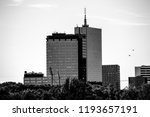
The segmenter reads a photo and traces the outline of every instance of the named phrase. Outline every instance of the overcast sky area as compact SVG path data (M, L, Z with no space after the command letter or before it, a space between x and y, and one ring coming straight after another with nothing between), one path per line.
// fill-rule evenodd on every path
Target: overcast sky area
M129 76L134 76L134 67L144 65L150 65L150 0L0 0L0 82L12 81L15 82L23 82L24 71L28 71L43 72L46 76L46 36L51 34L55 32L65 33L69 34L69 33L73 34L75 25L82 26L83 22L84 14L84 9L86 6L87 12L87 22L90 27L102 28L102 62L104 65L111 64L116 64L120 65L121 83L121 87L123 88L128 85L127 81Z

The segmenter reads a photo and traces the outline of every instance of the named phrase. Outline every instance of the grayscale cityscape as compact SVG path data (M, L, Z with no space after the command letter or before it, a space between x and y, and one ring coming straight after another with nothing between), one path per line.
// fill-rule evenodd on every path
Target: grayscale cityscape
M62 1L60 6L60 4L45 3L41 4L30 3L23 1L2 2L1 9L7 9L7 13L2 15L2 22L0 18L0 31L5 33L1 34L0 35L3 39L1 43L2 50L6 50L2 54L1 59L5 61L1 62L3 69L1 67L0 96L0 100L8 99L12 100L19 99L24 100L28 99L30 100L34 99L43 100L94 100L137 100L150 99L150 78L149 47L149 29L150 23L147 15L144 9L149 9L149 7L142 8L141 13L137 13L140 3L135 5L136 12L130 8L132 8L128 5L135 6L129 2L126 3L126 8L125 9L114 4L108 5L108 3L103 1L104 5L100 4L97 6L94 2L95 7L90 7L92 2L87 2L88 7L81 5L83 9L72 7L78 5L77 2L73 3L68 3L72 6L66 6ZM62 12L60 11L61 5L64 6ZM73 30L73 33L68 31L69 29ZM119 5L124 6L123 2ZM110 8L110 9L106 7L107 4ZM145 3L143 6L147 6ZM49 12L48 9L52 9ZM9 24L6 22L12 22Z
M46 71L47 69L47 74L45 77L44 74L40 73L29 72L25 71L24 76L24 84L27 85L42 85L47 84L56 85L60 85L64 84L67 78L71 79L76 78L85 82L91 82L100 83L104 86L113 85L115 88L120 89L120 67L116 62L116 65L102 65L102 29L95 27L90 27L87 23L86 13L86 9L84 9L84 24L80 27L75 27L74 30L74 34L70 34L55 32L57 33L52 33L52 35L48 35L46 39L46 58L47 64ZM150 66L143 65L141 66L136 66L135 69L135 77L129 77L129 86L135 87L139 87L145 83L150 84Z

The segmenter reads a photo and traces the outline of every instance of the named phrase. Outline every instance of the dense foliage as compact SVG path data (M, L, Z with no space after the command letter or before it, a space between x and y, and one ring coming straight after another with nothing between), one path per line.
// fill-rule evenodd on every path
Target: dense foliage
M150 98L150 85L148 84L143 85L142 87L138 89L134 88L130 88L121 90L116 90L118 89L113 88L113 86L104 87L99 85L95 86L88 83L83 82L76 79L71 80L67 79L65 84L61 86L41 85L39 86L38 84L37 86L33 85L24 85L20 83L11 82L7 82L0 84L0 99L3 100L142 100L149 100Z

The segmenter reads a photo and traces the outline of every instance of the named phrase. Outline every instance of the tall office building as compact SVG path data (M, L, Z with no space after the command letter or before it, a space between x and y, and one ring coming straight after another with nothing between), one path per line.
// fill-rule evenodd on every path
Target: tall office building
M81 27L75 27L75 34L78 34L85 35L85 38L83 38L82 45L82 50L83 54L82 57L83 57L85 62L85 66L86 80L91 82L95 81L98 82L102 82L102 40L101 42L102 38L102 31L101 29L89 27L89 25L87 25L86 15L86 11L85 9L84 21L84 25Z
M82 40L83 36L82 35L78 35L61 33L53 33L52 35L48 36L47 37L47 50L47 76L49 84L56 85L60 84L60 85L65 83L67 77L68 78L82 78L83 74L84 76L83 69L83 63L84 65L82 58Z
M47 36L47 76L49 80L48 82L51 84L62 84L65 82L66 78L76 78L74 77L84 80L82 81L98 82L102 82L102 58L101 29L96 28L92 28L87 25L86 14L85 12L84 25L81 27L75 27L75 34L64 34L56 33L49 36Z
M115 88L120 89L120 66L118 65L103 65L102 68L102 79L103 77L102 81L103 80L102 84L104 85L102 86L108 86L110 84L114 86Z

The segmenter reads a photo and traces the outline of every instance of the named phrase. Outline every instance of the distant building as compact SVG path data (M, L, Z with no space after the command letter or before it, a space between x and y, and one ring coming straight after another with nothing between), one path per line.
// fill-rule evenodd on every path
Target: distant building
M60 33L53 33L52 35L48 36L47 37L47 50L47 75L49 84L53 85L64 84L67 78L80 78L84 80L85 80L84 71L84 61L82 58L82 41L83 35L79 35Z
M150 66L143 65L141 66L136 66L135 69L135 76L143 76L141 77L146 78L148 84L150 84Z
M114 86L115 88L120 89L120 66L118 65L103 65L102 68L102 79L103 83L102 81L103 86L108 86L110 84Z
M138 88L142 86L144 84L150 84L150 66L143 65L141 66L136 66L135 69L135 77L129 77L129 87L134 87Z
M135 77L129 77L129 87L132 88L140 88L142 85L147 83L147 79L141 76L137 76Z
M44 77L44 74L42 73L28 72L27 74L27 71L25 71L24 76L24 84L27 85L41 85L48 84L47 77Z
M83 38L82 45L82 49L83 55L82 55L84 59L85 66L86 80L90 82L102 82L102 30L98 28L93 28L88 26L90 25L87 25L86 14L85 12L84 23L85 24L81 27L75 27L75 34L78 34L85 35L85 38Z

